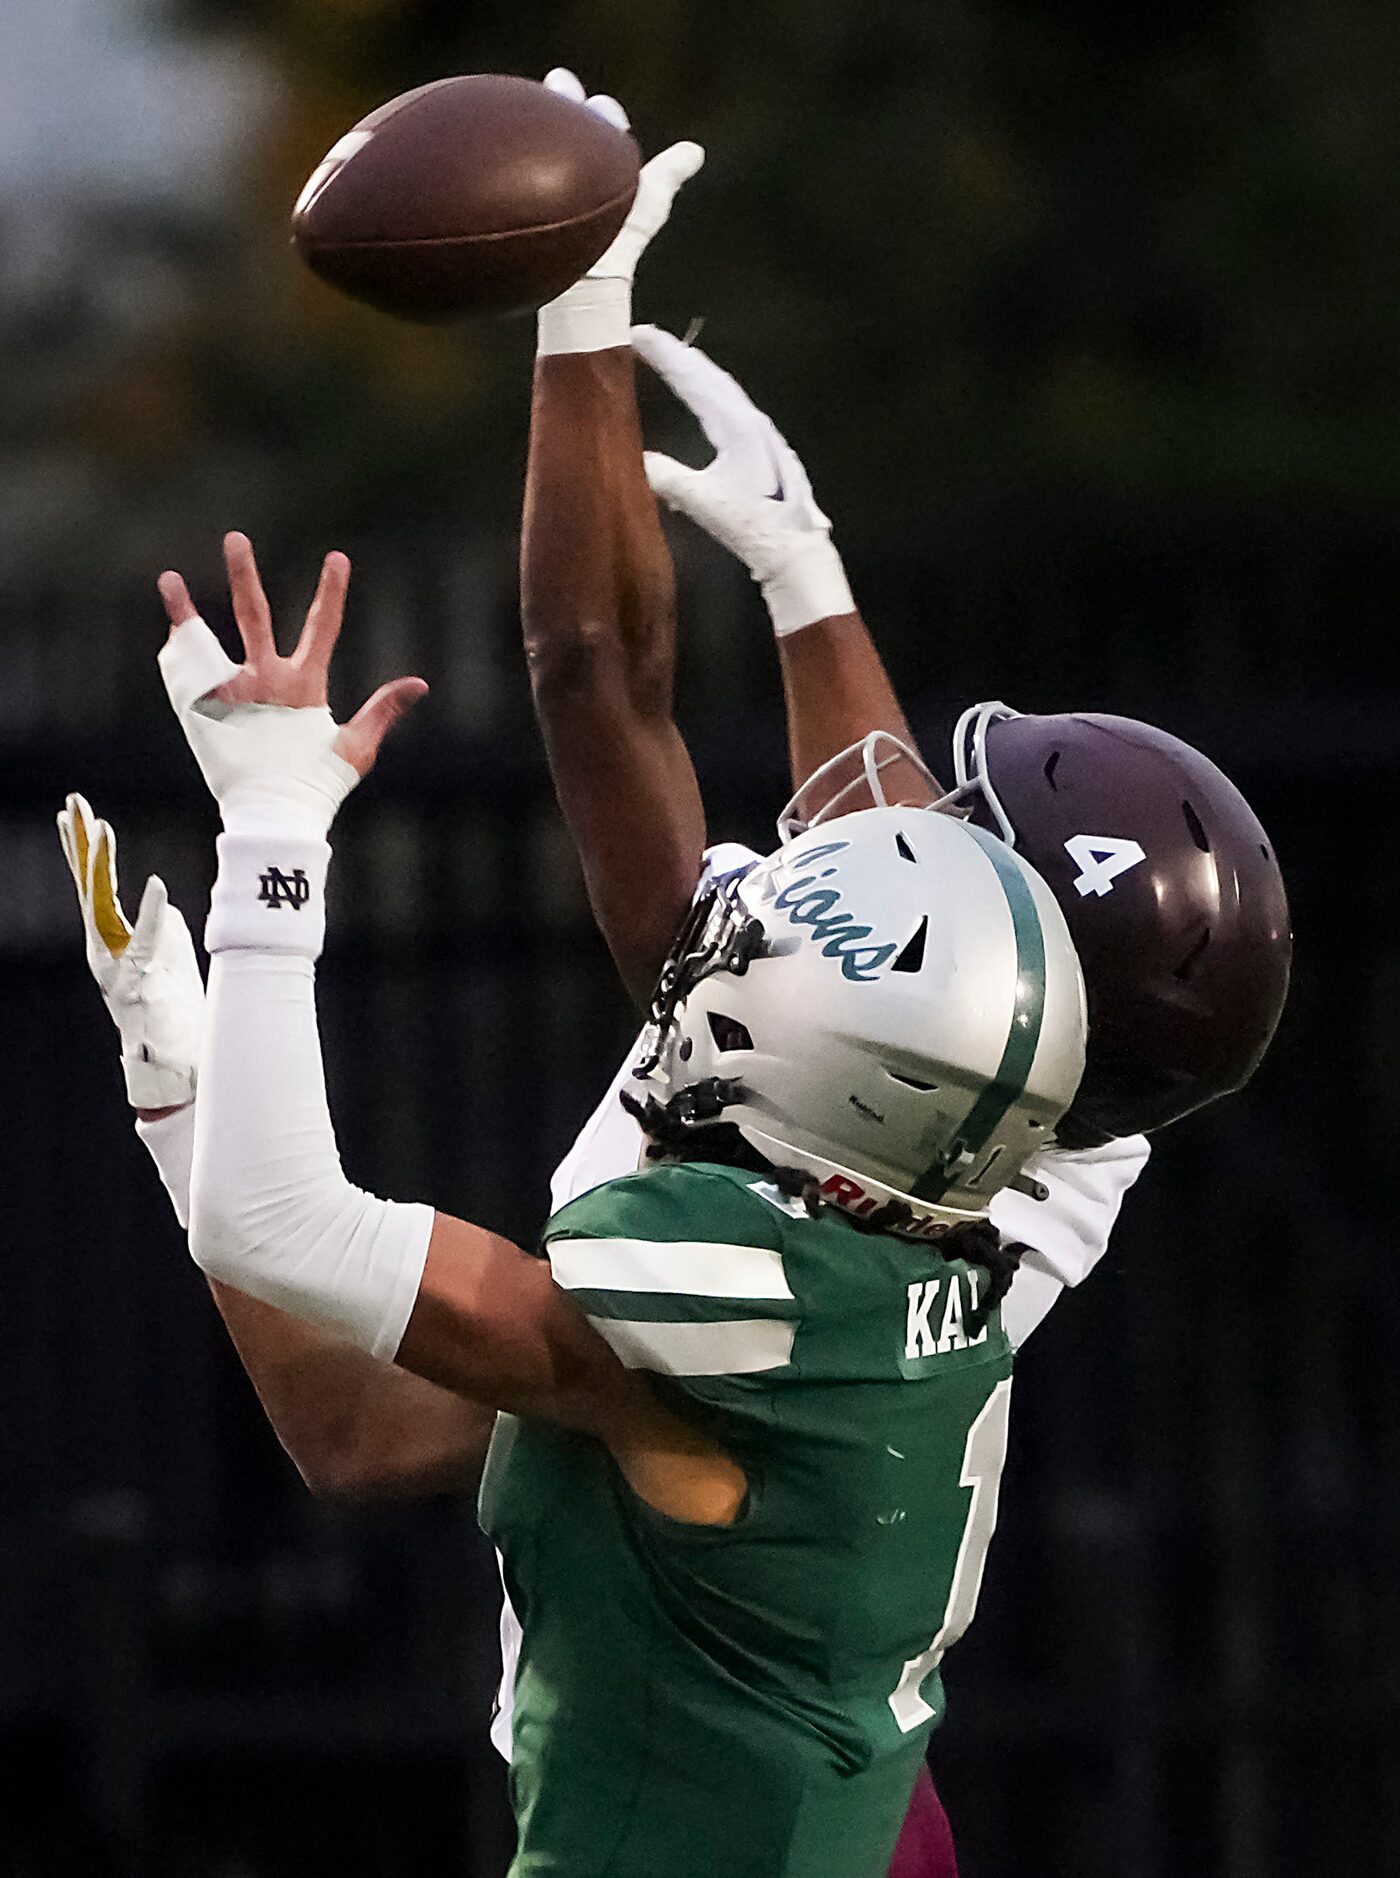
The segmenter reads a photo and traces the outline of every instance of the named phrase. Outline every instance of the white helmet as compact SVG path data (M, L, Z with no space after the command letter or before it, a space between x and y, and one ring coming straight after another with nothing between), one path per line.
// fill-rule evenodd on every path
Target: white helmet
M989 1202L1047 1142L1075 1093L1084 1065L1085 999L1079 964L1058 904L1038 875L1002 841L952 817L884 806L839 817L701 896L662 976L639 1078L652 1084L671 1118L694 1128L730 1121L766 1160L816 1174L824 1199L862 1215L895 1200L911 1210L905 1230L930 1232L986 1213Z

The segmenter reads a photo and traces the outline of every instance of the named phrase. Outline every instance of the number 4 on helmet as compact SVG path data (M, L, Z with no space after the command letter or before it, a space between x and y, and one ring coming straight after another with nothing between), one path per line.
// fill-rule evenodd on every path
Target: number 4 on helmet
M1081 897L1091 893L1101 896L1109 892L1118 876L1146 860L1145 850L1132 839L1078 834L1065 841L1065 850L1082 870L1073 884Z

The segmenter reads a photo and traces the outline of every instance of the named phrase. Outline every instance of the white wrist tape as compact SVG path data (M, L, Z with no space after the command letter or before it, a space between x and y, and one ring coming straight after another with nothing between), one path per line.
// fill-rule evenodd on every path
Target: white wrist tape
M841 557L828 535L812 535L796 544L778 571L760 584L776 638L781 638L819 622L857 611Z
M196 1123L195 1104L191 1102L156 1121L137 1120L135 1131L149 1153L171 1200L180 1226L187 1230L189 1225L191 1185Z
M537 357L583 353L631 347L632 303L632 281L627 278L586 276L555 300L542 307L538 316Z
M343 1173L328 1110L314 1000L314 967L308 959L228 950L214 959L210 976L206 1045L197 1110L190 1243L194 1259L205 1273L298 1317L383 1360L395 1356L416 1300L435 1218L431 1207L389 1203L353 1187Z
M588 274L540 310L538 318L538 356L593 352L631 346L632 287L637 266L648 245L668 220L677 191L704 164L703 148L686 140L660 152L642 168L635 199L622 229ZM572 75L557 70L546 83L576 99L583 89ZM613 124L626 117L614 99L601 98L587 101Z
M174 628L158 660L170 700L207 784L218 803L227 829L234 829L240 814L259 821L270 816L284 826L290 819L313 835L327 833L341 804L360 781L357 771L333 750L340 731L327 707L296 708L252 703L231 704L212 695L240 673L203 619L193 618Z
M326 927L326 887L331 851L325 838L293 832L245 832L246 824L221 836L217 844L219 864L206 931L206 947L211 954L248 950L315 961L323 950Z

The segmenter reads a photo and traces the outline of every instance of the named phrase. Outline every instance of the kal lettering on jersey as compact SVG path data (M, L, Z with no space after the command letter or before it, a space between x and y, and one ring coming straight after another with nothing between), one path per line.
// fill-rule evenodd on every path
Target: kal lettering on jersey
M988 1327L985 1323L977 1335L967 1336L965 1326L977 1309L978 1275L970 1270L965 1274L969 1297L965 1308L959 1274L954 1272L925 1281L916 1281L908 1285L905 1339L905 1363L912 1363L986 1343Z

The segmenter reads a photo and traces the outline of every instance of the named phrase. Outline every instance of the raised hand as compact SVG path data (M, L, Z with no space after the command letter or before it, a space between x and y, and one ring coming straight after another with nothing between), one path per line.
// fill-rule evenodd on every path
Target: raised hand
M660 152L643 166L635 198L624 225L610 246L584 277L539 311L539 355L582 354L626 348L629 343L633 278L642 255L669 218L677 191L703 166L704 150L694 142L681 141ZM617 100L605 94L589 96L580 80L570 71L557 67L543 80L547 88L590 109L617 128L628 128L627 115Z
M692 141L680 141L652 157L642 168L637 194L623 229L597 263L589 270L587 279L621 279L631 282L641 255L669 218L674 199L682 186L701 169L706 155L702 147ZM583 105L622 131L630 129L630 121L624 107L609 94L588 95L579 77L565 68L555 68L544 79L546 88Z
M574 102L583 104L606 122L625 132L631 129L629 114L617 99L608 94L588 94L580 78L568 68L556 67L549 72L543 81L545 88Z
M344 798L372 768L388 730L428 689L420 678L400 678L381 687L343 728L336 725L327 706L330 662L342 628L350 565L343 553L327 555L318 587L294 652L286 658L278 653L270 609L248 537L232 532L223 543L233 608L245 655L242 666L230 660L196 610L183 577L170 570L160 577L159 588L172 628L159 660L169 695L206 780L227 818L230 806L245 803L254 809L273 796L298 808L324 834Z
M853 613L854 605L840 559L831 541L831 522L816 502L805 467L770 418L757 408L736 380L699 349L654 326L641 325L632 329L632 347L697 419L717 454L706 468L696 470L659 453L646 453L646 472L654 493L672 509L688 516L747 566L764 593L779 637L819 620Z
M134 927L123 912L117 883L115 834L108 823L98 819L82 795L72 794L57 818L59 835L77 891L85 930L87 961L122 1040L122 1060L130 1103L141 1111L184 1107L194 1099L205 991L191 938L182 915L170 904L164 883L156 876L148 880Z

